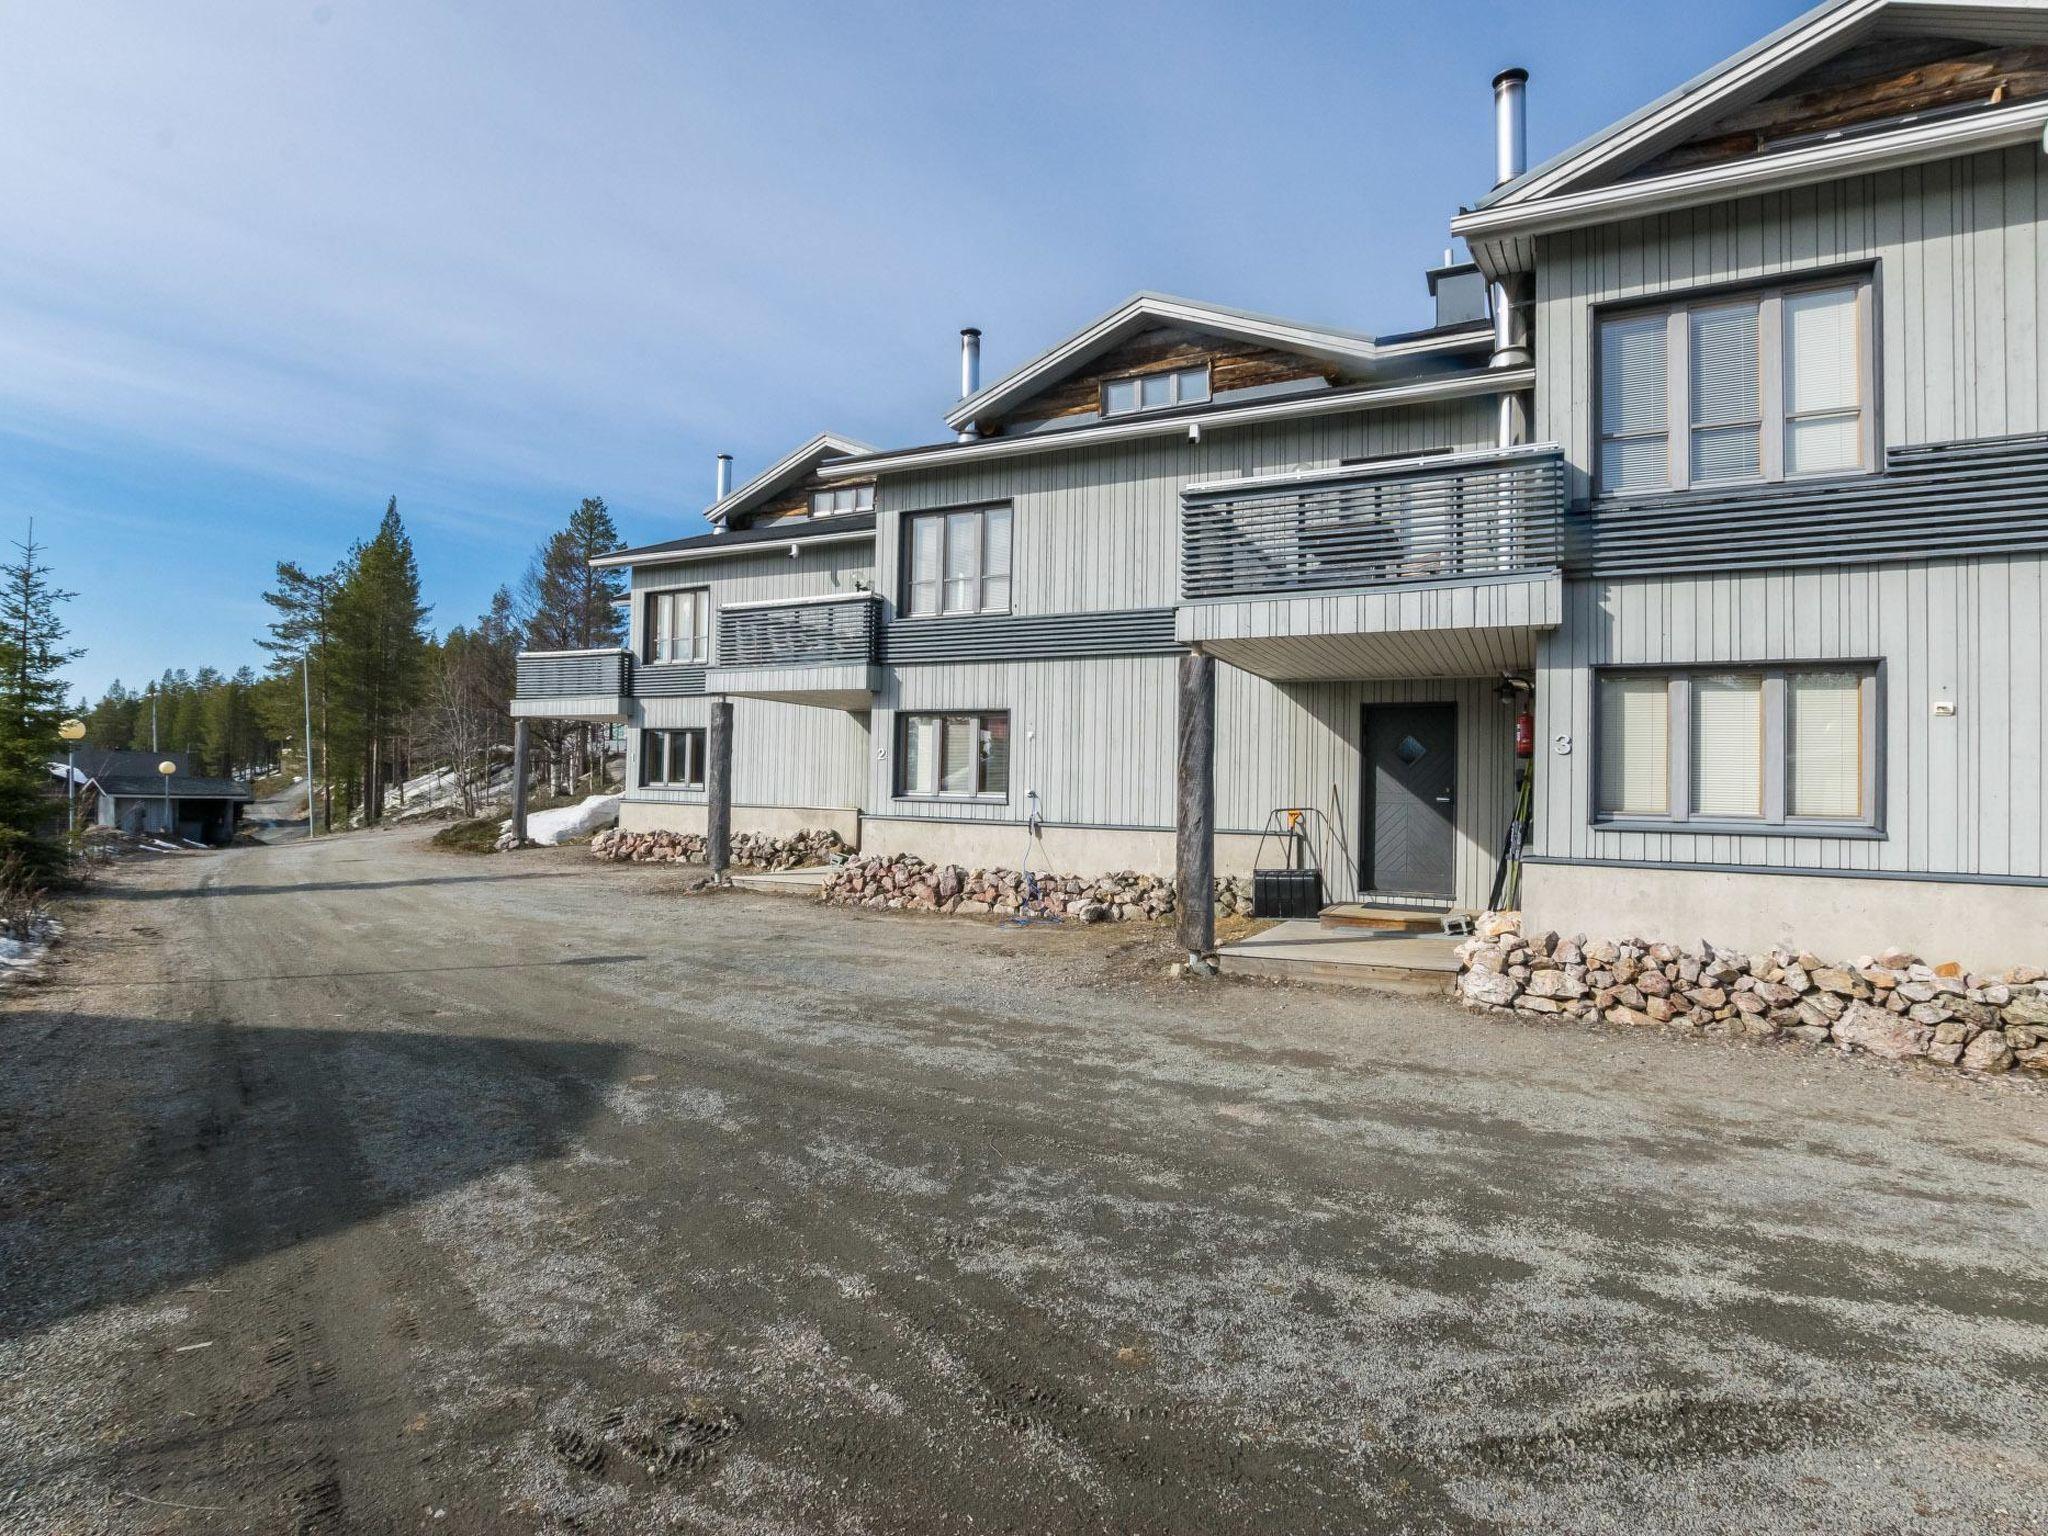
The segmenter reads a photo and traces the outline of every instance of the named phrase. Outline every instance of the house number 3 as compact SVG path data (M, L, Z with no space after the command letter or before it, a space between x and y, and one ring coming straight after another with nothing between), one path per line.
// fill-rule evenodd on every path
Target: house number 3
M1573 743L1571 735L1560 733L1553 738L1553 749L1556 755L1563 756L1570 755Z

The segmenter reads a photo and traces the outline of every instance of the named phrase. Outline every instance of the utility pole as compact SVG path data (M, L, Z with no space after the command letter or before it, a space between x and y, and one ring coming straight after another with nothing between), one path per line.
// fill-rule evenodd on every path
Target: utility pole
M310 705L309 652L302 653L302 684L305 732L304 741L304 765L307 790L307 815L308 823L307 836L310 841L315 836L312 719Z

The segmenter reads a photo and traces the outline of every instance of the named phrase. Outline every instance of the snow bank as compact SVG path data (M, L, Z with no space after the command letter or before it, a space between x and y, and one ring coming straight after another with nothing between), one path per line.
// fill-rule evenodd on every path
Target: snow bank
M617 822L621 794L590 796L577 805L532 813L528 816L527 837L531 844L550 846L591 834ZM509 836L512 822L508 819L501 824L501 830Z

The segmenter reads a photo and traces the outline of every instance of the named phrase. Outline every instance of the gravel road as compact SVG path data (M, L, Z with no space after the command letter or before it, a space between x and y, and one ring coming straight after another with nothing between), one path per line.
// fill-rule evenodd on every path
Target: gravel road
M2016 1532L2048 1529L2048 1099L2036 1083L1964 1080L1820 1053L1479 1018L1440 1005L1247 983L1172 983L1164 934L840 912L777 896L684 894L678 871L600 866L575 849L463 859L408 831L128 862L82 903L46 979L0 1007L0 1532L274 1532Z

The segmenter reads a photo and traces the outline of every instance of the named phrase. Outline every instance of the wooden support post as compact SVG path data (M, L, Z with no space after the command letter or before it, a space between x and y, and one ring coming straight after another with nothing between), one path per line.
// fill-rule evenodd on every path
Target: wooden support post
M730 700L720 698L711 702L707 746L706 781L707 802L706 853L708 866L714 880L722 884L726 881L730 857L732 796L732 752L733 706Z
M511 831L517 845L525 844L527 835L527 792L529 769L529 722L522 718L514 721L512 806Z
M1178 697L1176 854L1177 934L1181 947L1187 952L1191 974L1208 971L1215 946L1213 886L1214 882L1214 789L1215 659L1195 651L1180 660Z

